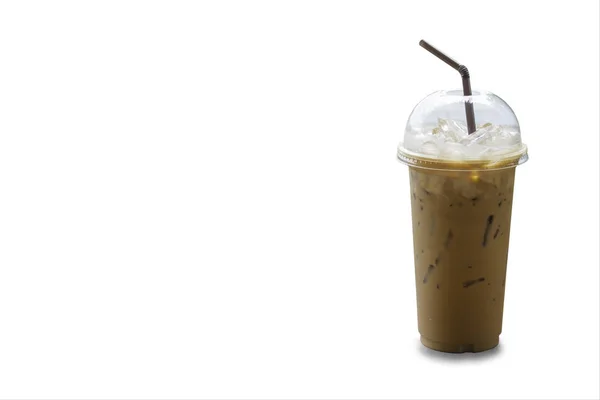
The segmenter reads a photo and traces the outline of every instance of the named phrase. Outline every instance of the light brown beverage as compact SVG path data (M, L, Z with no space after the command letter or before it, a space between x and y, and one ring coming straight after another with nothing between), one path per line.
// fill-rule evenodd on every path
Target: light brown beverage
M476 171L468 170L426 169L417 167L410 167L410 178L418 318L418 324L422 344L433 349L448 352L475 352L487 350L497 346L502 328L502 323L515 168Z

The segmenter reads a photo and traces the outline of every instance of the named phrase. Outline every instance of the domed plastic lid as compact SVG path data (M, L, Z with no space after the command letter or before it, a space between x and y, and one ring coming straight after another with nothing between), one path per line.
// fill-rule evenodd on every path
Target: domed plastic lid
M524 163L528 158L526 145L522 143L518 120L509 105L499 97L489 92L475 91L468 97L460 90L434 92L417 104L408 120L403 141L398 147L398 159L407 165L438 169L491 169L512 167ZM476 131L468 134L465 107L471 104L473 106Z

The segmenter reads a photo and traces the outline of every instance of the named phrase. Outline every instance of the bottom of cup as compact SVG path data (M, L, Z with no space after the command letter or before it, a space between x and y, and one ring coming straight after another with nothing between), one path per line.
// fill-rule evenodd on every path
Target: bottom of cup
M499 337L486 341L476 343L464 344L460 344L448 343L433 341L423 336L421 336L420 340L423 345L433 350L450 353L480 352L484 351L489 350L496 347L499 343Z

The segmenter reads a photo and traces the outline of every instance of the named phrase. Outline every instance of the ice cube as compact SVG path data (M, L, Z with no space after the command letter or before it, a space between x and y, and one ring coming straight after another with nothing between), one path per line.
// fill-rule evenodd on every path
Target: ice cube
M447 180L445 176L440 175L426 174L422 175L427 177L419 182L421 187L428 192L433 193L441 196L444 192L444 185Z
M492 135L494 135L500 132L498 127L489 123L485 123L487 124L482 125L480 129L477 130L473 133L463 138L460 143L464 145L469 146L473 144L484 144L488 139Z
M490 154L491 150L489 147L475 143L463 147L463 151L466 158L479 159L484 157Z
M497 133L495 132L489 135L487 139L485 144L493 147L504 148L513 146L518 145L518 136L513 132L503 130Z
M458 143L446 142L441 146L440 155L441 158L453 160L463 160L465 157L465 146Z
M415 151L419 149L422 145L425 142L430 139L430 135L427 135L423 133L416 133L418 134L410 135L406 135L404 146L408 149Z
M460 122L458 121L448 119L438 118L438 125L442 130L446 132L450 131L467 134L468 131L466 126Z
M520 135L517 128L511 126L495 125L489 122L477 125L478 129L474 133L469 135L466 127L462 122L439 117L437 126L431 130L430 126L426 129L416 132L411 135L406 135L404 146L412 151L418 152L427 157L438 157L449 160L481 159L490 160L496 157L500 157L514 150L520 146Z
M421 153L425 155L438 155L439 153L439 149L437 144L433 141L426 141L420 146L419 151Z
M468 135L467 127L460 122L448 119L438 118L438 127L434 128L432 134L436 135L445 142L458 142L464 138Z
M461 144L468 146L475 144L484 145L493 148L504 148L514 146L519 144L519 138L518 133L510 131L503 127L487 123L480 127L477 131L461 140Z

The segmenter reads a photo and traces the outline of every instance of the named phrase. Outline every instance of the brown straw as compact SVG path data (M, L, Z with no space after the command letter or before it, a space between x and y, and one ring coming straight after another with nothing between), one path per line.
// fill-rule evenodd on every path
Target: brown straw
M457 62L422 39L419 43L419 45L446 63L459 72L462 78L463 92L464 96L471 96L472 94L470 80L470 75L467 67ZM476 129L473 105L472 101L465 101L465 108L468 131L469 134L473 133Z

